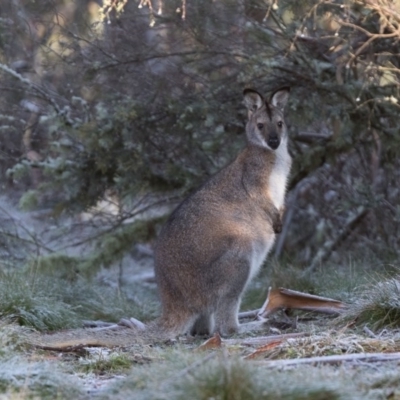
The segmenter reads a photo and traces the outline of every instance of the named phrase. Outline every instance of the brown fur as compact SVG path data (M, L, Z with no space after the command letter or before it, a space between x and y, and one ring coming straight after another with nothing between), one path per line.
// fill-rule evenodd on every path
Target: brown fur
M285 125L279 127L289 90L285 88L274 93L268 104L258 92L247 89L244 93L245 103L249 111L249 120L246 126L247 145L233 162L216 174L177 207L165 225L159 237L155 253L155 271L162 304L162 315L157 325L170 337L189 332L228 335L238 330L237 315L242 294L248 282L258 271L274 241L276 232L280 232L284 193L290 165L290 158L286 150L287 136Z

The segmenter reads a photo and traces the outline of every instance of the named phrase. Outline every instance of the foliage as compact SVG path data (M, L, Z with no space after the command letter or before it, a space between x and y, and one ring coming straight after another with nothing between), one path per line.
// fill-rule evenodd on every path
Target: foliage
M156 228L164 218L152 218L147 220L123 221L118 221L110 226L104 223L102 228L98 228L97 237L92 239L93 246L87 251L85 256L68 256L63 253L52 253L30 259L27 264L27 268L37 271L44 275L61 278L70 281L75 281L82 277L91 278L98 272L101 267L109 267L114 263L121 262L126 254L132 247L132 243L148 241L154 237Z
M97 271L100 265L107 267L114 263L122 260L127 251L132 248L132 243L139 242L146 242L153 238L155 234L155 228L160 220L163 222L164 218L156 218L144 221L138 220L134 222L122 225L113 229L112 231L101 236L100 240L97 243L96 249L91 253L92 254L80 263L80 268L84 274L89 275Z
M292 93L288 113L294 162L288 208L295 211L282 238L281 248L301 265L316 265L319 257L340 260L347 251L362 252L366 246L390 259L398 256L399 241L398 173L400 144L397 127L399 76L399 10L396 2L360 0L351 2L307 0L251 1L159 1L127 1L105 2L102 7L91 1L70 1L54 1L51 7L40 6L33 2L9 2L0 6L1 15L22 15L12 27L7 19L0 19L0 84L6 94L0 101L0 179L5 188L22 192L21 207L52 207L54 215L75 214L92 209L104 198L114 197L116 208L111 230L97 240L100 249L104 243L109 252L104 258L107 264L118 261L130 246L119 237L126 235L119 223L144 213L153 200L165 199L163 204L173 205L236 155L243 142L245 112L240 104L242 88L253 86L266 93L282 85L292 86ZM31 48L32 58L26 56L26 48ZM95 256L92 266L101 264Z

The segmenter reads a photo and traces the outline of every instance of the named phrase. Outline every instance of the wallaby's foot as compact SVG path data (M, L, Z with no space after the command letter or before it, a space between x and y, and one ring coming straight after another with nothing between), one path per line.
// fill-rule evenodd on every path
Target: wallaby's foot
M238 334L239 333L240 334L252 332L257 332L266 330L269 326L269 322L266 318L261 320L257 320L244 323L239 326Z
M223 337L231 336L239 331L239 325L237 315L237 310L238 306L234 305L229 309L220 309L218 314L215 332L217 332Z

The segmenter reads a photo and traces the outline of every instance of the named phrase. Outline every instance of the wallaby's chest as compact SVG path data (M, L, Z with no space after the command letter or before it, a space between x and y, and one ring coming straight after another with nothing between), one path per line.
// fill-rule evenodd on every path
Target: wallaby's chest
M268 184L268 192L271 200L275 206L278 210L284 205L284 201L285 197L287 180L290 171L291 163L291 158L288 152L287 148L286 143L282 143L282 144L277 151L275 161L270 173Z

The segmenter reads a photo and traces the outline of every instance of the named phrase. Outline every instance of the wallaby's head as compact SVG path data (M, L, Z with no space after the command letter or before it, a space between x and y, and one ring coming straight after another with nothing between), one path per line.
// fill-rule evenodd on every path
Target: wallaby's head
M248 111L248 121L246 127L246 133L248 141L254 145L272 150L276 150L279 146L283 138L286 134L286 129L283 112L289 96L290 87L284 87L274 92L267 102L263 96L253 89L244 89L244 101Z

